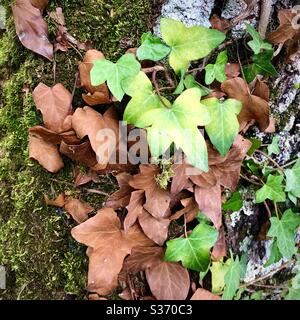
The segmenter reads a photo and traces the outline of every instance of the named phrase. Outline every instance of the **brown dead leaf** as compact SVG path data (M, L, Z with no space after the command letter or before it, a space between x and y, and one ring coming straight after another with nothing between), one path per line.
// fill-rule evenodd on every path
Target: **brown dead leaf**
M49 13L49 17L54 20L57 24L61 26L65 26L65 20L62 9L61 7L58 7L55 9L56 10Z
M44 123L47 128L57 133L62 132L62 127L67 116L72 113L72 105L71 107L72 100L72 96L70 92L60 83L51 88L42 83L41 83L33 90L33 99L36 105L37 109L41 111L43 118Z
M40 138L46 142L56 145L60 144L61 140L62 140L61 136L54 132L44 127L37 125L33 127L32 127L28 130L29 134L29 135L33 135Z
M153 242L144 235L140 228L136 225L130 228L126 234L121 229L121 224L117 215L113 209L109 208L102 208L96 215L72 229L72 236L78 241L90 247L87 252L89 259L88 290L99 294L104 295L116 287L117 283L117 277L122 268L124 258L131 253L132 248L136 246L143 246L148 247L153 245Z
M47 195L44 195L44 199L47 206L48 205L62 208L63 206L64 208L65 202L65 195L66 194L62 193L58 195L58 197L53 200L52 199L51 201Z
M29 138L29 157L34 159L38 161L40 165L44 167L48 171L52 173L56 173L57 172L64 167L64 164L61 157L59 152L57 146L51 143L47 142L40 138L36 136L30 135Z
M260 130L265 130L269 125L269 106L267 101L253 94L250 94L248 86L244 79L237 77L226 81L221 85L222 91L226 93L229 98L234 98L241 101L243 105L242 109L238 116L239 121L242 126L253 119L258 123ZM263 95L266 96L266 94Z
M108 104L110 101L109 96L109 92L106 84L98 85L100 86L92 86L91 82L90 73L93 67L93 62L96 60L100 59L104 59L104 57L103 53L97 50L93 49L87 51L82 61L79 66L79 71L80 75L81 85L83 87L89 92L92 94L96 92L99 92L103 94L103 98L105 97Z
M139 191L135 191L131 192L130 201L127 207L126 207L128 212L125 218L124 223L124 228L125 232L136 222L139 215L142 214L143 210L143 205L145 202L145 198L144 191L142 190L137 190Z
M187 223L192 221L196 216L199 211L199 207L197 203L192 196L191 198L188 198L181 200L181 202L184 207L184 208L178 211L169 218L170 220L174 220L178 219L183 215L185 214L186 216L186 221Z
M268 102L270 97L270 92L269 88L266 83L259 79L257 79L253 93L253 95L257 96Z
M136 273L140 271L143 271L149 268L158 264L162 261L164 252L162 248L157 246L152 246L154 247L137 247L133 248L130 255L126 258L122 269L129 273Z
M274 133L276 130L276 122L275 118L271 117L270 116L269 125L265 130L264 132L267 133Z
M240 65L237 63L227 63L225 66L225 74L227 77L227 79L230 79L238 77L240 74Z
M44 11L44 10L47 6L48 4L48 0L31 0L31 4L35 7L42 11Z
M212 260L217 261L221 260L222 258L226 256L226 249L225 234L224 227L222 227L219 229L219 233L217 241L214 246L211 254Z
M133 176L129 183L132 188L139 190L145 190L146 200L144 207L152 216L159 219L166 218L169 214L170 195L168 190L162 190L155 180L155 176L159 173L159 167L152 165L140 165L140 173Z
M166 240L168 236L168 227L170 223L170 219L158 219L154 217L148 212L147 212L144 208L140 214L139 213L138 220L140 225L146 236L152 240L159 245L162 246Z
M103 89L101 89L101 91L94 92L93 94L82 94L82 97L85 102L86 103L91 106L94 106L104 104L110 104L111 102L109 99L107 92L107 88L103 87Z
M173 194L177 194L182 190L191 188L193 185L189 178L188 171L192 166L191 166L185 162L181 163L183 164L176 164L172 165L172 168L171 168L174 173L174 175L172 179L171 188L171 193Z
M16 0L16 1L12 8L13 15L17 34L23 46L30 50L43 56L51 61L53 60L53 47L48 38L48 28L47 24L43 19L41 11L32 5L31 0ZM40 4L41 5L43 1L41 1Z
M131 197L133 189L129 184L130 179L131 180L132 176L126 172L122 172L116 176L118 183L120 189L112 194L107 200L106 202L106 206L115 209L123 208L127 207L130 202Z
M190 300L221 300L220 296L216 295L212 293L207 290L200 288L199 287L191 298Z
M190 285L190 279L189 274L186 268L182 267L179 263L175 263L167 262L162 261L160 264L154 265L150 268L146 269L146 277L151 291L157 300L185 300L188 294L189 289Z
M83 172L78 168L76 168L75 171L75 179L74 183L76 187L86 184L92 181L96 183L100 182L98 175L94 171L90 170L87 173Z
M217 14L213 14L210 19L210 22L212 29L216 29L224 33L227 33L228 29L231 25L229 21L230 20L228 20L224 18L219 17Z
M218 229L222 226L222 222L221 199L221 189L219 184L217 184L213 187L207 188L202 188L198 186L195 186L194 193L195 195L195 199L198 205L200 211L211 220L216 228Z
M271 42L272 43L277 44L286 42L288 40L293 39L299 32L300 34L299 28L297 28L299 17L299 13L294 9L283 9L278 12L278 17L280 24L278 28L267 37L267 40Z
M74 197L68 197L65 203L65 209L72 217L76 222L80 224L88 219L88 214L94 210L89 204L81 200L73 198Z

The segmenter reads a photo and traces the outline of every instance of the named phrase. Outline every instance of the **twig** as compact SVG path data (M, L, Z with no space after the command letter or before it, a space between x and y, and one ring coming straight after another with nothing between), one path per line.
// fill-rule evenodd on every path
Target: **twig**
M282 167L273 159L264 152L260 150L255 150L254 153L258 153L262 155L275 165L284 175L284 171Z
M271 211L266 201L264 201L264 204L270 218L272 216Z
M72 97L71 101L72 103L75 94L76 86L79 76L79 72L76 72L74 86L73 87L72 94L71 98Z
M265 38L266 33L270 18L271 11L272 7L272 0L262 0L261 3L261 11L258 29L258 31L263 39L264 38Z
M165 68L162 66L153 66L155 67L143 68L142 71L147 74L149 73L153 73L155 71L165 71Z
M276 57L281 51L283 47L284 43L280 43L278 46L278 47L274 53L273 52L273 57Z
M184 212L184 230L185 238L188 238L187 231L186 219L186 215Z
M56 84L56 53L54 52L53 67L53 83Z
M109 194L103 191L95 189L83 188L83 190L89 193L92 193L101 195L108 196L106 197L110 196Z
M283 168L287 167L297 162L299 160L297 159L294 160L289 162L281 166Z
M278 209L276 201L274 201L274 206L276 215L279 220L279 218Z
M263 184L257 182L251 179L250 179L247 177L241 174L240 173L240 177L245 180L255 185L262 186Z
M247 1L247 6L246 10L236 17L231 20L230 24L230 28L234 27L236 25L241 21L247 18L251 13L255 6L257 2L257 0L253 0L250 2L251 1Z

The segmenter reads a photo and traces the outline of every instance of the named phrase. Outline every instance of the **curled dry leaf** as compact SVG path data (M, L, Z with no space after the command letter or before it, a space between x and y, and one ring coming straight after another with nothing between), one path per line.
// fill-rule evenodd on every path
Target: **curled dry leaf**
M92 181L96 183L100 182L99 178L96 172L90 170L87 173L81 172L79 168L76 168L75 173L75 179L74 183L76 187L86 184Z
M297 10L293 9L285 9L279 11L278 16L280 24L278 28L267 37L267 40L271 42L272 43L277 44L286 42L288 40L292 39L299 34L300 34L299 27L297 29L299 18L299 14Z
M45 11L43 10L47 7L48 3L48 0L31 0L31 4L35 7L41 10L41 11Z
M68 197L65 203L65 209L72 217L76 222L80 224L88 219L88 214L94 210L89 204L81 200L73 198L74 197Z
M226 33L231 25L229 21L230 20L228 20L224 18L219 17L217 14L213 14L210 19L210 23L213 29L216 29L222 32Z
M49 17L50 15L50 18L54 20L57 24L61 26L65 26L65 20L62 9L61 7L57 7L55 10L55 11L50 12Z
M71 104L72 100L72 96L70 92L60 83L51 88L41 82L33 91L33 99L36 105L37 109L41 111L43 118L44 123L47 128L57 133L62 132L62 128L66 117L72 113L72 108Z
M230 79L221 84L222 91L226 93L229 98L233 98L239 100L243 103L242 109L238 116L238 119L242 128L246 124L253 119L258 123L259 127L262 131L266 129L269 125L269 106L267 101L262 98L250 93L249 88L245 80L239 77L235 77L237 78ZM263 95L266 96L266 94Z
M191 298L191 300L221 300L220 296L216 295L212 293L207 290L200 288L198 288Z
M85 102L86 103L91 106L94 106L104 104L110 104L111 102L110 98L109 100L109 95L107 91L107 88L103 87L101 90L101 91L94 92L93 94L82 94L82 97Z
M117 215L113 209L109 208L105 208L98 211L96 215L83 223L72 229L72 235L77 241L89 246L87 253L89 257L88 290L103 295L107 294L117 286L117 277L122 267L124 258L131 253L132 248L136 246L144 246L148 247L153 245L153 242L144 235L140 228L136 225L130 228L126 234L121 229L121 224Z
M63 206L64 208L65 202L65 195L66 194L62 193L58 195L58 197L53 200L52 199L51 201L47 195L44 195L44 199L47 206L48 205L62 208Z
M174 220L178 219L185 214L186 216L186 221L187 223L192 221L196 216L199 211L199 207L197 203L192 196L191 198L182 199L181 202L184 207L184 208L178 211L169 218L170 220Z
M142 214L143 210L143 205L145 202L145 198L144 191L142 190L137 190L139 191L134 191L132 192L130 197L130 201L127 207L126 207L128 212L125 218L124 223L124 228L125 232L136 222L139 215Z
M52 61L53 57L53 47L48 38L48 28L47 24L43 19L41 11L32 5L31 0L16 0L15 4L12 8L14 20L18 37L22 44L28 49L43 56L51 61ZM40 5L41 5L43 1L40 1ZM38 5L37 1L35 5Z
M108 198L106 202L106 206L114 209L125 208L130 202L130 201L132 194L133 189L129 184L129 182L132 177L131 175L125 172L122 172L116 176L118 183L120 189L114 193Z
M130 186L136 189L145 191L146 201L144 207L153 217L158 218L166 218L169 214L170 195L168 191L160 188L155 179L155 177L159 172L159 167L152 165L140 165L140 173L133 176L129 182Z
M224 227L222 227L219 229L219 233L217 241L213 248L211 256L212 258L212 260L217 261L221 260L222 258L226 256L226 249L225 234Z
M44 167L48 171L52 173L56 173L57 172L64 167L64 164L61 157L59 152L57 146L51 143L47 142L40 138L31 134L29 137L29 157L34 159L38 161L40 165Z
M33 135L38 137L45 141L54 145L59 145L62 139L57 133L50 130L44 127L37 125L28 130L29 134L29 135Z
M189 274L186 268L182 267L179 263L174 263L162 261L158 264L146 269L146 277L151 291L157 300L185 300L188 294L189 289L190 285L190 279Z

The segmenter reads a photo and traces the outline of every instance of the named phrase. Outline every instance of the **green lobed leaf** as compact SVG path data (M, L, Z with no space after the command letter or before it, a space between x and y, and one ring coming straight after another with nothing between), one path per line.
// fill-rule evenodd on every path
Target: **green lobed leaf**
M225 275L229 269L231 263L231 259L227 259L225 263L221 261L213 262L212 261L212 265L210 268L212 280L212 292L215 294L220 294L222 291L225 285L224 279Z
M163 43L161 39L152 35L151 32L147 32L149 33L144 33L142 36L142 42L141 46L137 49L137 56L140 61L145 60L157 61L161 60L167 56L170 52L170 48L165 44Z
M256 203L260 203L267 199L269 199L278 202L284 202L286 198L285 192L283 190L283 186L282 184L283 180L283 176L279 175L274 176L270 174L267 179L266 183L263 187L256 191Z
M211 29L201 26L186 27L182 22L167 18L162 18L160 24L162 36L167 45L171 47L171 51L169 57L169 63L176 73L180 72L181 69L187 69L190 61L201 59L206 56L214 49L225 40L225 34L217 30Z
M274 136L276 137L273 137L271 144L269 144L267 148L268 152L268 155L276 154L277 156L280 152L279 145L278 146L279 141L279 137L278 136Z
M197 88L201 91L201 95L202 97L208 95L212 90L204 86L197 82L193 76L191 75L187 75L184 80L184 84L187 89L193 88Z
M261 140L255 138L251 138L248 140L250 140L252 144L249 150L248 149L247 155L251 156L257 149L259 149L262 143Z
M177 86L174 92L172 93L175 94L179 94L183 92L185 88L184 83L184 77L186 72L183 68L180 72L181 75L179 84Z
M255 54L257 54L261 52L261 50L272 50L272 44L264 40L259 33L254 28L254 27L249 24L246 24L246 29L248 33L252 36L253 40L249 41L248 44Z
M296 215L291 209L287 209L280 220L278 217L270 217L271 226L269 230L267 235L271 237L275 237L277 240L278 249L283 256L288 259L291 259L293 255L297 252L297 248L295 245L295 233L300 224L300 217L297 213Z
M147 134L148 142L152 156L157 157L164 153L173 142L177 148L181 148L187 157L188 162L192 165L206 172L208 171L208 159L206 143L197 126L205 125L209 123L210 119L210 115L206 107L200 103L201 94L200 90L196 88L192 88L184 91L175 101L172 106L167 100L164 100L166 107L160 105L160 108L153 108L149 111L144 112L139 118L138 123L143 125L143 127L147 127Z
M270 255L268 259L264 265L264 267L267 267L277 262L282 258L282 254L280 252L277 244L277 240L275 239L273 239L273 240L270 247Z
M237 255L235 260L231 262L230 266L224 278L225 285L225 289L223 294L222 296L222 300L232 300L239 286L241 274L241 267L238 256Z
M91 82L93 86L101 85L106 81L109 88L112 93L118 101L121 101L125 93L122 87L122 81L127 78L138 74L141 68L139 63L133 54L129 53L122 56L116 63L103 59L96 60L93 67L91 71Z
M233 99L228 99L223 102L215 98L210 98L202 101L203 104L207 106L209 111L211 115L211 121L204 127L212 143L223 157L226 155L238 133L239 127L239 123L237 118L237 114L241 111L242 107L242 103L240 101Z
M285 170L286 182L286 186L285 191L295 197L300 197L300 187L299 189L300 183L300 158L299 158L296 163L291 169L287 169ZM293 199L292 197L291 201Z
M230 199L229 199L223 204L222 205L222 209L226 211L238 211L242 208L243 204L243 201L240 193L237 191L238 192L234 192Z
M221 52L220 52L217 57L216 62L215 64L208 64L205 68L206 73L205 76L205 83L208 85L212 83L215 79L221 83L222 83L227 80L227 77L225 73L225 67L228 60L227 54L226 50Z
M214 228L204 223L200 223L200 224L196 226L190 235L186 238L179 238L167 241L167 248L165 254L165 261L173 262L177 262L181 261L184 267L188 268L195 271L199 271L203 272L207 270L210 262L210 251L217 239L218 235L218 231Z

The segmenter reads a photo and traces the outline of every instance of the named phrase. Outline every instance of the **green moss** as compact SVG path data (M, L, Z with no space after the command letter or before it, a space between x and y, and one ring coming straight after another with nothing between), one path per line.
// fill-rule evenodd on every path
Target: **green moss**
M55 299L63 298L67 294L71 294L78 298L83 298L85 294L87 263L85 248L74 241L69 234L73 225L62 210L45 206L43 199L44 193L54 197L63 191L88 201L98 210L103 204L103 197L96 194L84 194L70 186L74 179L73 174L74 164L64 158L65 168L59 173L55 175L48 173L33 160L28 159L28 128L43 121L36 110L30 93L26 95L23 89L25 84L31 93L39 81L50 85L61 82L71 91L74 86L75 74L81 58L77 51L71 49L66 53L56 53L54 64L22 47L15 33L14 25L9 8L13 1L5 0L2 4L8 9L7 30L0 40L0 210L0 264L5 265L8 272L8 286L6 291L0 293L4 298ZM88 1L68 0L66 1L50 1L48 12L58 6L62 6L69 32L80 41L91 40L94 48L102 49L108 58L115 59L127 49L120 47L120 42L126 42L129 46L136 45L141 33L147 30L147 19L150 7L150 0L135 0ZM100 186L106 191L112 191L112 182L104 176ZM81 104L80 90L76 89L76 106ZM54 26L50 24L50 37L54 38Z

